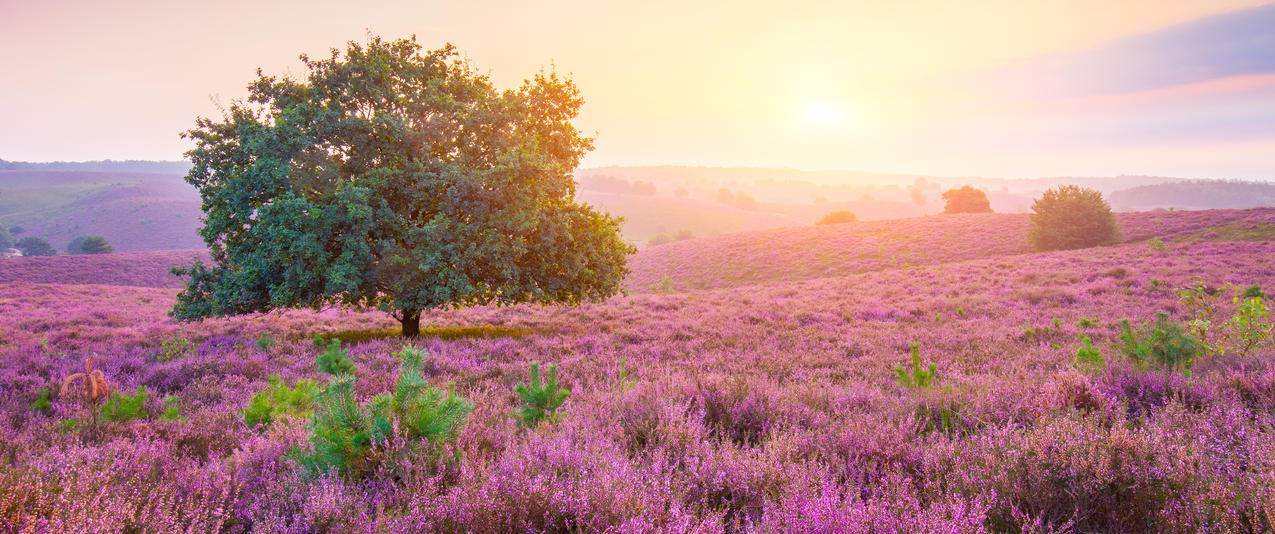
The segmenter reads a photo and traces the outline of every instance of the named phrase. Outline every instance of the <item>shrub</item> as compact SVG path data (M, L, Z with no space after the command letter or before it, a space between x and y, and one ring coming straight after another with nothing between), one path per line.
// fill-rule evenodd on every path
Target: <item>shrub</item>
M316 336L314 341L316 346L323 350L316 358L316 364L320 372L333 375L355 374L356 368L347 351L343 348L340 340L335 338L326 341L320 336Z
M1156 321L1135 331L1128 320L1122 321L1120 328L1120 351L1143 367L1148 365L1170 371L1179 369L1186 375L1190 375L1190 370L1197 357L1206 352L1207 347L1195 337L1185 331L1182 326L1172 322L1166 313L1157 313Z
M52 388L45 387L38 390L35 398L31 401L30 406L33 411L46 415L52 414Z
M657 282L651 284L650 290L655 293L670 293L674 292L673 282L670 276L666 274Z
M194 345L189 339L184 336L179 336L162 341L159 353L154 356L157 362L168 362L187 357L193 354L195 349Z
M158 418L163 421L186 421L185 416L181 414L180 407L180 399L174 395L166 395L163 400L163 410Z
M824 225L848 223L857 221L855 214L849 211L842 210L840 211L834 211L827 214L819 220L816 224L820 225Z
M58 253L47 240L38 237L30 236L21 239L17 241L16 246L24 256L53 256Z
M911 362L911 369L904 367L896 368L895 372L897 382L902 386L908 388L927 388L934 384L937 377L936 366L933 362L923 368L918 344L914 342L910 344Z
M255 344L258 349L262 351L267 351L277 343L269 331L263 333L255 340Z
M990 203L984 191L967 185L959 188L946 191L941 195L945 202L944 213L952 214L957 213L991 213Z
M454 440L474 406L468 400L427 385L421 372L423 352L409 346L397 354L401 359L401 367L393 393L376 395L365 407L357 403L354 392L355 377L350 374L339 375L318 396L318 402L311 420L310 451L296 451L295 457L305 470L312 475L334 471L345 476L357 477L368 473L376 465L370 455L373 445L387 442L394 434L396 425L402 437L413 442L424 441L435 460L439 459L443 445Z
M93 235L95 236L77 236L70 241L67 246L67 252L71 254L100 254L113 252L113 248L105 238L101 236Z
M1167 247L1163 239L1156 237L1147 241L1147 244L1150 249L1155 252L1161 252L1166 251Z
M1080 335L1081 346L1077 349L1075 357L1075 365L1079 368L1086 370L1096 370L1105 367L1105 361L1099 349L1093 345L1089 335Z
M100 409L100 415L104 420L112 422L125 422L144 418L148 415L144 409L148 394L145 386L141 384L131 396L117 392L112 393Z
M532 363L530 369L530 382L526 384L519 384L515 386L515 393L523 402L523 406L513 414L522 426L528 428L533 428L543 421L556 421L559 417L557 410L565 401L570 394L570 390L558 387L556 365L550 364L545 375L545 379L542 384L539 363Z
M1039 250L1055 250L1080 248L1114 243L1119 240L1119 228L1109 205L1100 192L1072 185L1064 185L1047 191L1033 203L1029 241Z
M3 226L0 226L0 251L10 248L14 247L14 241L12 236L7 228Z
M283 417L296 417L309 418L312 412L319 387L315 381L306 379L296 381L291 388L286 385L278 374L269 376L267 388L254 394L242 412L244 422L249 428L268 427L275 421Z
M1271 319L1269 310L1261 293L1260 287L1253 286L1243 291L1237 290L1233 300L1235 311L1225 324L1225 348L1241 355L1246 355L1266 341L1275 329L1275 323Z

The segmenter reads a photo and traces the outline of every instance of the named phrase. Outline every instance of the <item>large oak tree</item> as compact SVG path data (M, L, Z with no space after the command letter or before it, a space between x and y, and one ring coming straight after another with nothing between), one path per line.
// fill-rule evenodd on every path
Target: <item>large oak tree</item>
M201 118L186 135L196 146L187 154L194 166L185 179L199 189L206 222L200 233L211 251L212 265L200 263L174 271L191 277L170 315L185 320L267 311L279 308L340 306L380 308L398 318L405 336L417 336L422 311L494 303L574 303L605 298L618 292L632 248L619 237L619 220L576 202L573 172L592 145L572 124L583 101L574 83L553 73L540 73L514 90L499 90L449 46L425 52L413 38L389 41L374 37L365 44L353 43L323 59L301 58L308 72L300 79L259 75L249 87L248 99L232 104L219 120Z

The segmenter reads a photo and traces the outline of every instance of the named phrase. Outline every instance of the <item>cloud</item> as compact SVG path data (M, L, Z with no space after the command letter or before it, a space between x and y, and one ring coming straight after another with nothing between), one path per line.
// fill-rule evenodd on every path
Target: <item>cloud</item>
M1142 92L1230 77L1275 73L1275 3L1204 18L1151 32L1119 39L1089 50L1040 58L978 77L977 83L1000 87L1016 98L1070 98Z

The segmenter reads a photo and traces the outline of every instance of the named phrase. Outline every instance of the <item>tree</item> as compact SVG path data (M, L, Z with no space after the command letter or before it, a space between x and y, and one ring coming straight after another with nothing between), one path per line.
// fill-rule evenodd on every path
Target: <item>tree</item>
M990 203L984 191L967 185L943 192L942 197L946 201L944 212L949 214L958 213L991 213Z
M353 43L321 60L300 56L308 73L301 79L260 75L250 86L247 101L234 102L219 121L201 117L186 135L196 146L186 154L194 165L185 179L200 191L206 222L200 233L210 249L211 267L199 262L174 273L191 276L170 314L183 321L295 307L320 308L333 305L380 309L399 319L404 336L417 336L422 311L482 304L569 303L602 299L619 292L627 255L635 250L619 237L620 220L574 202L574 171L592 143L571 124L583 101L574 83L553 73L541 72L515 90L498 90L450 45L424 52L414 38L386 41L373 36L366 44Z
M1099 191L1072 185L1064 185L1047 191L1033 203L1028 240L1039 250L1073 249L1114 243L1119 240L1120 232L1116 221L1107 202Z
M7 228L0 226L0 251L14 247L14 241L12 236Z
M66 248L68 253L75 254L100 254L113 252L113 248L105 238L101 236L77 236L70 241Z
M821 225L837 224L853 222L857 221L857 218L853 212L841 210L843 211L834 211L827 214L819 220L816 224Z
M16 243L16 247L22 252L23 256L52 256L57 255L57 251L44 239L34 236L30 236L21 239Z

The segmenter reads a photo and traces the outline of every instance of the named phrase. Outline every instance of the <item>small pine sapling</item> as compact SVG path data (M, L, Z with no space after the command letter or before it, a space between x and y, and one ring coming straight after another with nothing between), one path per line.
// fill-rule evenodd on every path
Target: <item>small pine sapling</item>
M348 352L343 348L339 339L335 338L325 341L320 337L315 337L315 344L323 350L316 358L316 363L319 371L333 376L346 375L353 375L356 370L356 366L349 356Z
M52 388L45 387L38 390L34 399L31 401L30 406L33 411L41 414L48 415L52 413Z
M174 395L168 395L163 398L163 409L158 418L162 421L179 422L184 422L187 418L181 413L180 406L180 399Z
M278 374L269 376L267 388L254 394L242 412L244 422L249 428L268 427L275 421L284 417L292 417L307 418L311 416L319 390L318 384L314 380L304 379L296 381L292 387L287 386Z
M914 342L910 344L911 362L911 369L904 367L896 368L895 372L898 383L904 387L911 388L927 388L934 384L937 378L936 364L932 363L923 368L918 344Z
M132 395L113 392L100 409L100 415L104 420L112 422L126 422L145 418L147 414L145 406L148 395L145 385L139 385Z
M539 363L532 363L530 370L530 382L526 384L519 384L515 386L515 393L523 402L523 406L513 415L524 428L533 428L543 421L555 422L561 416L557 412L570 394L570 390L558 387L556 365L550 364L545 374L545 379L542 383Z
M1075 366L1083 370L1095 370L1102 369L1105 365L1105 361L1099 349L1093 345L1090 336L1082 334L1079 337L1082 345L1077 349L1075 357Z
M1121 352L1142 366L1150 366L1163 369L1170 372L1179 369L1188 377L1196 358L1208 350L1206 346L1195 337L1185 331L1183 327L1170 321L1168 314L1160 312L1154 323L1135 331L1127 319L1122 321L1120 329Z

